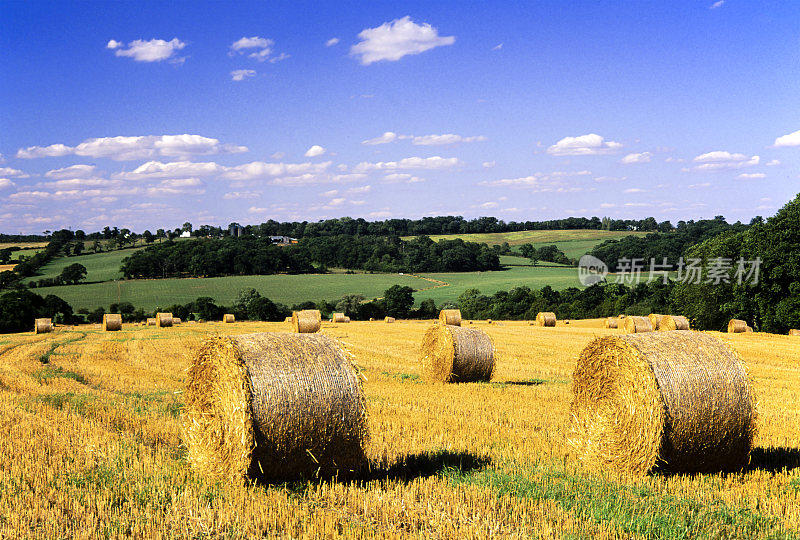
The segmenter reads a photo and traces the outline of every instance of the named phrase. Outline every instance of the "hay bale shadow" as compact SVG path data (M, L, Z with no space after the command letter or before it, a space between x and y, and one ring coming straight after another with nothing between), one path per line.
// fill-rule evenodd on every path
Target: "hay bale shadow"
M784 447L769 448L757 447L752 450L750 463L746 471L754 471L758 470L773 473L779 473L785 471L789 471L800 467L800 449Z

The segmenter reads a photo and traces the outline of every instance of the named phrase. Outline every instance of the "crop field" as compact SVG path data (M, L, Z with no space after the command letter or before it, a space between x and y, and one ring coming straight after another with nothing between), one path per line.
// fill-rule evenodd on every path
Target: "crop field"
M56 278L65 267L74 264L81 264L87 268L86 282L97 282L115 280L123 277L119 270L122 260L133 253L134 249L119 250L68 257L58 257L40 269L38 275L24 280L25 282L45 278Z
M500 245L507 241L512 248L529 242L538 248L549 245L555 245L571 258L578 258L589 251L595 246L607 240L618 239L629 235L643 236L649 233L630 231L611 231L588 229L577 229L575 230L543 230L496 233L457 234L449 235L432 235L431 238L435 241L442 239L458 239L491 245Z
M26 248L44 248L49 243L46 241L44 242L0 242L0 250L11 247L19 249Z
M419 379L418 350L428 322L403 320L393 325L359 322L336 326L324 322L322 332L341 341L363 371L370 437L367 452L373 470L360 479L270 485L213 482L200 477L187 464L179 426L188 361L205 335L289 330L282 323L189 324L163 329L125 325L121 332L103 333L93 326L64 327L51 334L0 335L0 537L101 537L230 538L268 536L319 538L330 536L452 538L503 536L550 538L795 538L800 530L800 358L800 338L762 334L715 334L739 351L752 375L759 404L759 428L749 469L738 474L619 476L588 470L575 458L565 440L571 396L570 381L578 352L595 336L610 334L597 319L549 328L532 327L520 322L474 323L491 335L497 350L497 368L492 382L454 385L427 384Z

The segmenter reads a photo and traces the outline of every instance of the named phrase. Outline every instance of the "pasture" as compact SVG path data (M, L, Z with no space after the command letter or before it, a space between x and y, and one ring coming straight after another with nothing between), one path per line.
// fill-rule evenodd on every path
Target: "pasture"
M578 352L595 336L612 334L596 319L548 328L532 327L523 322L473 323L495 340L497 366L493 382L450 385L422 383L417 359L422 336L430 321L399 321L395 324L356 322L345 325L323 324L323 333L341 341L363 373L370 435L367 451L373 469L357 480L265 485L207 481L188 468L181 440L180 419L188 361L205 335L290 330L284 323L186 324L171 329L125 325L121 332L103 333L93 326L65 327L46 335L21 334L0 336L0 506L0 535L51 537L327 537L341 535L365 537L486 537L490 536L606 538L794 538L800 529L800 409L800 341L786 336L762 334L716 334L740 353L753 378L761 416L750 467L738 474L619 476L586 470L572 453L565 439L571 397L570 382Z
M99 282L115 280L123 277L120 268L122 260L132 254L136 249L124 249L98 253L84 254L77 256L56 258L41 268L36 276L22 280L26 283L44 278L55 278L68 266L74 264L81 264L87 268L86 282Z

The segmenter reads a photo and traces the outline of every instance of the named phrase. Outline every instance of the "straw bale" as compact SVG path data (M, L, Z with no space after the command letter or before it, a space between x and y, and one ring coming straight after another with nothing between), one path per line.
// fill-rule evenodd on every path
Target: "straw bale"
M617 329L619 325L619 319L615 317L609 317L605 320L604 325L604 327L607 328L613 329Z
M173 317L173 325L178 325L182 324L182 319L175 317Z
M447 325L430 326L424 335L421 351L421 365L424 379L430 382L474 382L490 380L494 369L494 347L490 338L486 333L480 330Z
M395 323L396 319L394 317L386 316L384 320L386 324L387 323Z
M146 321L146 325L149 326L155 326L156 324L156 318L147 318Z
M660 325L664 315L658 314L649 314L648 317L652 326L652 330L655 331L660 329Z
M365 461L364 449L368 438L365 399L357 372L338 343L322 334L262 333L227 337L215 336L203 342L189 368L186 392L186 406L182 419L184 440L190 464L201 473L213 478L238 479L248 476L269 481L302 480L322 476L346 476L362 467Z
M345 322L346 315L343 313L336 312L332 314L332 322L337 323L341 323Z
M690 330L690 322L686 317L682 316L665 315L661 319L659 325L659 330L667 331L678 330Z
M122 326L122 318L121 314L104 314L102 321L102 327L104 331L117 331L121 330Z
M788 335L791 336L800 336L800 330L796 329L790 329Z
M351 322L351 320L349 316L345 316L343 321L341 322L347 323Z
M439 322L444 325L461 326L461 313L459 309L441 309L439 316Z
M319 310L303 310L293 312L291 319L294 333L315 333L319 331L321 327L321 314Z
M754 331L753 328L748 325L745 330L746 333L752 333Z
M45 333L49 333L53 331L53 326L51 318L35 318L34 332L37 334Z
M731 319L728 324L728 330L727 328L728 333L742 333L747 331L748 325L744 320Z
M536 317L536 321L538 326L545 327L552 327L556 326L556 322L557 320L556 315L552 312L539 312Z
M156 327L171 327L173 324L173 318L172 313L156 313Z
M235 323L235 315L233 314L224 314L222 320L223 323Z
M625 333L633 333L652 332L653 328L650 321L647 317L631 316L626 318L622 326Z
M581 352L573 375L571 417L569 443L588 466L608 468L620 472L643 474L657 469L675 472L708 472L740 470L748 465L755 432L756 418L755 400L746 371L738 356L719 339L697 332L681 330L677 331L596 338Z

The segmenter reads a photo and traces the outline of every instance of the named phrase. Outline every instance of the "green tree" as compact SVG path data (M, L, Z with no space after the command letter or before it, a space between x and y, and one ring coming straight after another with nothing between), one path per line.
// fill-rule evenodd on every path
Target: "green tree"
M85 278L87 271L86 267L79 263L74 263L64 268L59 276L59 279L66 284L76 284Z
M413 291L412 287L406 286L395 285L385 291L384 296L384 302L386 307L386 311L388 315L399 318L403 318L408 317L410 311L414 304Z

